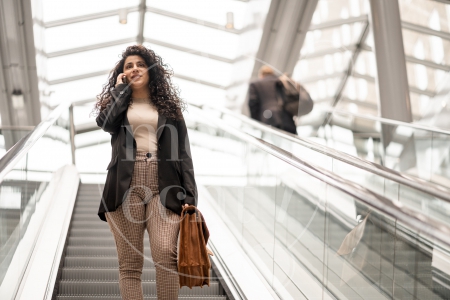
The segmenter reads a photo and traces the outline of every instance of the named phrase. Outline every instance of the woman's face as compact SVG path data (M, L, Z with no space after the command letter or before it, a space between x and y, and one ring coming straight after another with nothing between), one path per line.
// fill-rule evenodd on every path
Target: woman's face
M131 83L131 89L139 89L148 86L149 80L148 67L145 62L143 58L137 55L133 55L127 57L124 64L124 68L123 73L126 75L128 83Z

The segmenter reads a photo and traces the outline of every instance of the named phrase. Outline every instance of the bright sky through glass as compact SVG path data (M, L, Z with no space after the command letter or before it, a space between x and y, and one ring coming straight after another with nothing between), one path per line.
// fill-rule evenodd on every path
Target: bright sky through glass
M225 27L227 20L227 13L233 13L234 29L241 29L251 26L254 19L248 8L249 3L245 1L225 0L195 0L191 1L169 0L148 0L144 29L144 45L156 51L173 70L175 75L174 80L179 85L182 97L189 102L198 103L216 98L213 102L221 105L225 103L225 88L231 84L234 65L233 60L252 47L248 45L248 40L258 45L259 41L250 34L246 44L240 35L248 35L247 32L240 33L216 29ZM64 100L76 101L90 99L94 100L107 78L107 72L113 68L125 47L136 43L139 30L139 1L84 0L80 1L56 0L42 0L43 8L43 23L50 25L45 30L43 50L50 55L40 69L46 69L45 76L50 84L49 89L51 93L49 104L53 106ZM118 10L128 8L127 24L119 24ZM103 45L101 48L95 49L97 45ZM204 27L205 22L210 25Z

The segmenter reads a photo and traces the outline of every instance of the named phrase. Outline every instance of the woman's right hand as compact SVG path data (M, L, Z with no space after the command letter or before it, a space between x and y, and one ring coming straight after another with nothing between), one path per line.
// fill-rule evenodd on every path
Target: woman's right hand
M127 76L123 73L120 73L117 78L117 80L115 85L117 88L117 85L124 83L125 83L123 79L125 79L123 78Z

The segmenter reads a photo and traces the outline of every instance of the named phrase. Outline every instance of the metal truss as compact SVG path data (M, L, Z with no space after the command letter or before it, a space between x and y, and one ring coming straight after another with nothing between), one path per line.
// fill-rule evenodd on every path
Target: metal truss
M241 29L227 28L223 25L216 23L200 20L196 18L191 17L152 7L146 6L146 0L141 0L140 6L134 6L125 8L128 13L133 12L139 12L140 16L145 15L145 12L153 13L156 14L187 22L202 26L208 27L227 32L236 34L240 34L247 31L254 29L256 25L250 25L246 27ZM80 16L69 18L53 21L43 23L36 20L34 21L40 24L45 28L50 28L67 25L88 21L95 20L101 18L105 18L118 15L118 10L112 10L108 11L97 13ZM142 25L142 35L143 33L143 23L139 22L141 27ZM140 17L141 21L144 18Z
M224 25L203 21L190 17L151 7L146 7L146 0L142 0L138 6L124 8L129 12L139 12L138 32L138 36L113 41L89 45L58 51L47 53L40 51L40 54L48 58L52 58L89 51L125 44L134 43L142 44L145 42L190 54L199 56L226 63L232 64L245 59L245 55L232 59L200 51L145 37L144 33L145 17L147 13L152 13L187 22L236 34L240 34L256 27L253 25L240 29L227 29ZM113 16L117 16L119 10L111 10L109 11L86 15L49 22L44 23L37 20L33 20L45 28L50 28L78 23ZM108 74L110 70L101 70L95 72L51 80L46 82L51 85L64 83ZM220 89L227 89L228 87L188 76L175 74L174 77L188 81L197 83ZM249 0L243 0L245 3Z

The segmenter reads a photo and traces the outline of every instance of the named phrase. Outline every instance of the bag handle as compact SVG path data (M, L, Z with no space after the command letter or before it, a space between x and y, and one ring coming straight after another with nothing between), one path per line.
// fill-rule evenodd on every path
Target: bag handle
M199 211L196 206L190 205L186 207L183 207L180 217L180 218L184 218L185 214L189 211L190 211L194 210L198 218L198 213Z

